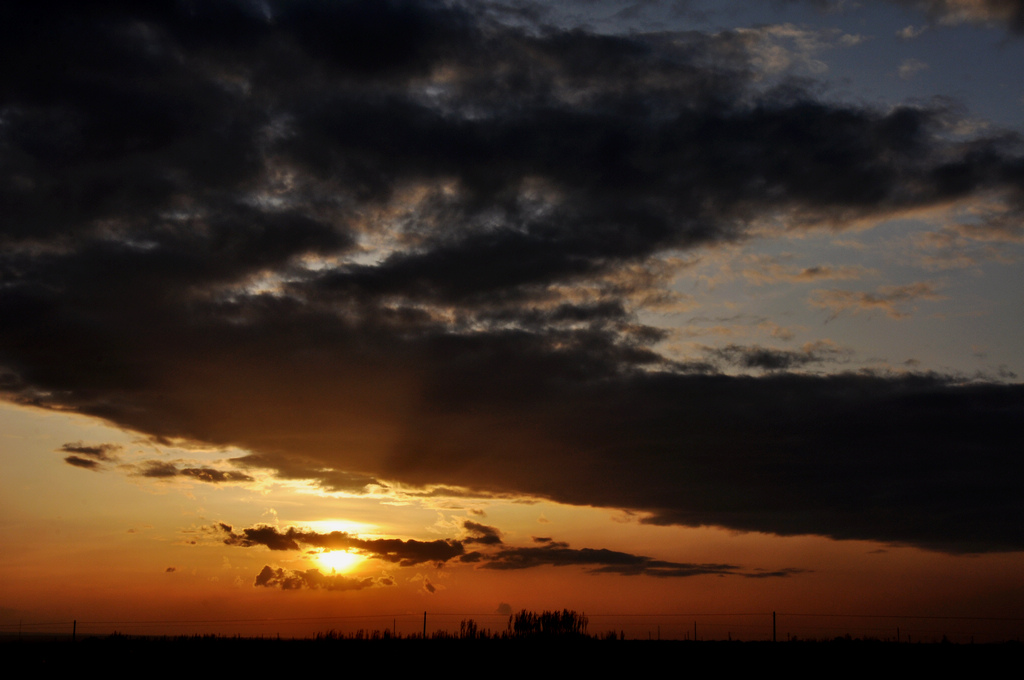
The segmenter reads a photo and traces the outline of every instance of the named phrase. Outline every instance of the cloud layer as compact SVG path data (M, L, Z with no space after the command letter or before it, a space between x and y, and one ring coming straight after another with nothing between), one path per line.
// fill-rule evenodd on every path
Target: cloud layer
M732 564L702 564L670 562L608 549L572 548L566 543L546 539L534 539L539 545L525 547L505 546L498 537L501 533L495 528L467 520L462 524L470 536L463 539L440 539L432 542L392 539L363 540L344 532L320 533L291 527L283 531L275 527L263 525L243 529L241 533L235 533L230 525L219 523L214 532L226 534L224 544L242 547L264 546L275 551L297 551L303 545L330 550L354 550L361 554L407 567L430 563L439 567L451 560L478 565L480 569L509 571L551 566L578 566L594 574L646 575L661 578L682 578L704 575L736 575L750 578L785 577L800 573L799 569L790 568L774 571L760 569L749 571ZM353 589L373 585L372 579L347 579L343 577L325 577L317 570L291 572L266 566L257 577L255 585L287 589L310 588ZM464 545L480 544L484 551L465 552ZM435 592L426 579L423 586L430 592Z
M1024 388L1004 385L958 385L940 376L695 376L657 351L665 332L639 322L640 302L665 294L658 271L673 252L744 238L763 220L785 220L793 229L829 228L992 196L1002 197L993 225L1020 220L1024 203L1022 140L1008 133L957 139L945 133L950 112L921 106L886 110L819 100L798 85L761 89L748 35L727 32L614 36L505 25L474 4L318 1L260 3L11 3L0 10L0 379L8 399L93 415L155 436L245 447L254 455L238 462L349 489L384 480L539 495L565 502L642 509L656 522L891 541L954 551L1024 549L1020 459ZM900 315L898 304L935 295L919 288L823 292L818 302L835 313L872 309ZM788 369L826 356L737 348L727 359L754 368ZM397 545L376 547L392 561L417 560L421 546ZM102 456L78 451L68 463L91 468ZM1013 20L1020 8L989 2Z
M254 583L254 587L278 588L285 590L312 589L320 589L334 591L342 591L359 590L377 585L392 585L385 579L361 578L353 578L338 574L325 575L316 569L304 570L287 570L280 568L274 569L267 564L256 577Z
M290 528L283 533L271 526L260 526L243 529L242 534L234 534L232 526L221 523L218 527L227 534L224 544L245 547L263 545L276 551L298 550L300 543L311 547L332 550L356 550L371 557L394 563L404 567L427 563L442 563L465 554L462 542L450 539L429 541L390 539L373 539L365 540L344 532L321 533Z

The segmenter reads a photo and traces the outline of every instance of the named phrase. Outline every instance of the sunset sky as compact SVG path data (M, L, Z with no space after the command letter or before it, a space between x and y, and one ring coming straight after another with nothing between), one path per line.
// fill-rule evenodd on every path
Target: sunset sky
M1022 0L744 0L352 2L341 0L32 1L0 5L0 633L55 631L153 633L303 634L394 626L404 633L457 628L464 617L501 630L511 611L570 608L589 615L591 633L618 629L633 637L771 638L771 611L777 611L779 637L844 635L1017 639L1024 630L1024 9Z

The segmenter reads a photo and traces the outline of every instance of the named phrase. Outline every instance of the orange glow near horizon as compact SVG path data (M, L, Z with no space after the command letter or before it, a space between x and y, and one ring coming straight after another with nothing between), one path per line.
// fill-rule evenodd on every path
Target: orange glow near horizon
M999 641L1020 635L1016 616L1022 605L1019 583L1020 553L953 555L863 541L838 541L817 536L785 537L720 529L654 526L616 510L501 499L430 498L384 506L378 498L317 497L285 485L205 485L171 483L81 470L63 462L60 446L67 441L121 442L125 457L183 456L190 452L148 452L129 434L79 416L28 409L0 404L0 438L6 465L0 495L9 522L0 528L5 544L21 546L0 556L0 572L5 576L0 631L66 631L76 619L79 633L106 634L116 630L150 634L191 633L313 635L328 629L388 628L396 617L371 618L385 612L397 612L397 632L410 635L421 630L423 610L430 610L429 629L457 631L460 620L471 617L486 629L502 630L508 617L497 613L504 604L513 611L570 608L588 614L592 634L616 629L631 639L692 636L695 621L701 639L766 639L771 633L771 611L779 611L778 637L825 638L846 634L894 638L896 627L914 640ZM592 573L593 565L542 566L518 570L493 570L455 560L406 566L344 550L305 553L225 545L217 521L232 523L235 532L265 524L321 533L346 532L367 540L399 537L426 543L441 539L466 540L465 520L500 529L502 546L466 543L466 551L492 552L538 545L533 537L550 537L575 549L605 549L683 563L734 563L743 574L797 567L803 571L781 578L705 575L674 579ZM257 587L254 580L264 567L283 570L283 578L295 578L310 568L347 577L318 588ZM226 455L191 453L199 467Z

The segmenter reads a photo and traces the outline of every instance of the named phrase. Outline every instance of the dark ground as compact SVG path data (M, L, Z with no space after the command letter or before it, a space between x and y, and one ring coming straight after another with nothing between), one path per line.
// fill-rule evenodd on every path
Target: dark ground
M72 641L23 638L0 641L0 649L8 668L21 668L20 673L94 670L136 672L291 672L326 671L341 674L362 672L389 675L406 671L452 673L472 669L489 673L550 676L571 673L648 673L682 675L697 672L762 672L780 670L788 676L841 670L875 672L880 670L994 672L1008 662L1016 667L1024 655L1024 648L1018 643L965 645L949 644L914 644L849 640L826 642L720 642L564 640L288 640L249 638L140 638L113 636Z

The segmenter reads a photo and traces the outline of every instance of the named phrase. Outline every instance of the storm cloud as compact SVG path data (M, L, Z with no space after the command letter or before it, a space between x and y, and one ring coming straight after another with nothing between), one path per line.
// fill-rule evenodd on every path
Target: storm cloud
M743 34L689 32L619 36L504 24L477 6L426 2L238 2L203 3L8 3L0 11L0 368L5 396L20 403L88 414L146 434L249 449L238 464L275 469L281 478L309 478L332 490L358 490L375 483L434 484L644 511L651 522L890 541L952 551L1022 550L1024 388L928 376L840 374L816 378L782 372L821 357L736 350L741 365L777 369L760 378L691 373L658 349L666 333L639 320L639 302L661 293L656 272L673 252L751 238L759 222L784 217L794 229L837 228L986 196L1002 197L995 221L1020 220L1024 206L1024 145L1011 132L961 137L948 134L952 112L923 105L880 109L817 99L809 87L762 87ZM465 553L460 542L363 541L347 536L226 530L232 544L357 549L397 563L442 562ZM923 289L823 292L816 300L834 313L874 308L900 315L898 304L934 295ZM216 470L152 468L215 482ZM1019 5L987 3L1011 19L1019 20Z

